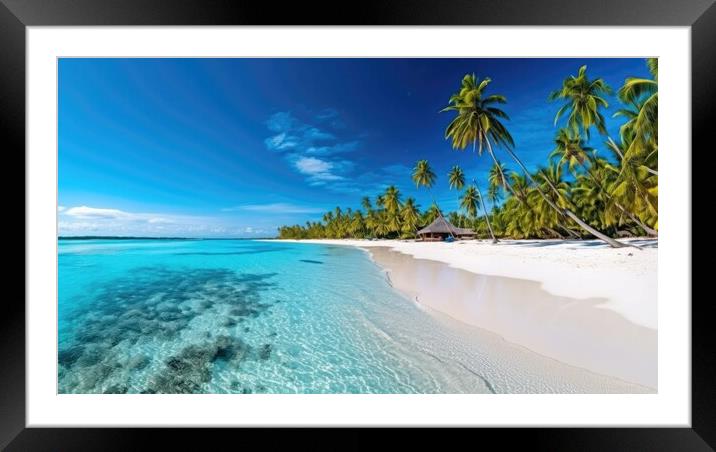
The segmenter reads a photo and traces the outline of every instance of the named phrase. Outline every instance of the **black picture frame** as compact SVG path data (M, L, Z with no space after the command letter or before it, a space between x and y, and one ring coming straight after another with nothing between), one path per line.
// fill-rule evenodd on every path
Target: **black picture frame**
M283 1L280 6L271 2L175 0L0 0L0 121L5 164L15 157L12 173L20 174L19 168L24 167L25 133L25 26L213 25L455 25L690 26L692 35L692 94L692 121L692 147L708 148L710 115L716 94L716 7L713 0L602 0L598 2L582 0L459 0L363 1L341 5ZM120 450L152 448L150 440L161 440L162 449L174 442L181 449L192 448L191 434L203 435L202 448L207 449L214 441L237 440L231 430L196 431L172 429L71 429L25 428L25 307L18 297L5 298L0 315L0 446L9 450ZM478 434L483 445L497 439L507 449L519 444L539 449L558 450L661 450L699 451L716 449L715 371L716 356L710 318L707 313L710 296L692 304L692 428L642 429L521 429L521 436L499 429L483 429ZM311 434L291 430L290 434L259 434L272 439L272 449L284 444L336 449L373 447L362 432L339 433L343 446L333 447ZM413 430L409 437L422 442L426 432ZM9 191L19 203L16 180ZM686 303L692 300L668 300Z

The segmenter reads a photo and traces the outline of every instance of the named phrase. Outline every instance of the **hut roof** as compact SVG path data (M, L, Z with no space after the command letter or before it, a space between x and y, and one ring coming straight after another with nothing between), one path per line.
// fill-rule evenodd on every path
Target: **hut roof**
M456 227L451 224L440 214L432 223L417 232L419 234L441 234L464 235L474 235L474 233L471 229L459 228Z

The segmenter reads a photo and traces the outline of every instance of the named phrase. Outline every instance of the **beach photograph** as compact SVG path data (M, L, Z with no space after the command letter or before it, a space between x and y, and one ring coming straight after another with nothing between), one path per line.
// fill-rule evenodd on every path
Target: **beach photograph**
M57 327L57 394L248 394L658 394L658 58L58 58Z

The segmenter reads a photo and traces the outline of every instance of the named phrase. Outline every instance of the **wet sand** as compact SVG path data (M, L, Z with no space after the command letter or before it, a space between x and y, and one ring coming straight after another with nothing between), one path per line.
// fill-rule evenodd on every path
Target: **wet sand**
M609 301L605 298L572 298L553 294L545 290L540 282L497 276L478 274L449 266L445 263L412 257L385 247L372 246L366 249L378 265L385 269L393 287L428 309L445 314L464 323L496 333L506 340L558 361L604 375L657 389L657 330L632 322L616 311L602 307Z

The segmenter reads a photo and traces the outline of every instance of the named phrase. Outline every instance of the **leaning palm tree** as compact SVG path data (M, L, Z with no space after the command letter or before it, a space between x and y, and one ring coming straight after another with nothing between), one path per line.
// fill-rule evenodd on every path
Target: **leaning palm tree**
M594 126L600 134L606 134L605 118L600 111L600 107L607 108L608 104L604 97L612 93L611 87L601 78L592 80L589 79L586 72L588 66L584 65L580 67L576 76L572 75L564 79L561 88L551 93L548 98L550 101L561 100L565 102L556 113L554 124L556 125L564 114L568 112L567 127L577 134L581 129L589 140L590 130Z
M460 207L466 210L469 216L474 220L477 215L478 203L480 204L485 214L486 221L493 243L498 243L491 226L479 188L477 188L477 184L474 184L467 187L460 200Z
M582 138L579 132L575 132L570 129L564 128L560 128L555 137L555 147L548 157L551 160L558 159L557 165L566 165L572 175L577 176L577 169L581 169L587 170L586 162L589 160L589 154L594 152L593 148L587 146L586 142Z
M569 129L563 128L559 130L555 139L556 146L548 158L553 159L558 159L557 165L567 165L572 174L577 178L577 169L582 169L592 181L597 189L602 191L607 199L611 200L612 196L608 192L605 187L603 177L600 177L600 173L596 171L592 168L597 162L596 158L592 157L594 150L588 147L578 132L574 132ZM656 236L657 232L644 223L635 215L624 207L616 200L613 205L651 236Z
M492 143L501 144L510 155L516 160L526 174L529 174L524 166L511 149L515 145L506 127L502 124L501 119L509 119L508 115L494 104L506 104L506 97L499 95L484 96L483 92L491 81L488 77L478 84L475 75L467 74L461 82L461 89L450 98L450 105L441 111L458 111L457 115L446 130L445 136L452 139L453 149L465 149L471 142L474 150L481 156L484 144L493 161L493 169L497 171L502 185L508 191L522 204L529 210L532 210L523 191L516 190L512 187L503 165L498 161L492 148ZM576 233L569 231L570 235L578 237ZM561 229L569 229L560 223ZM566 220L565 213L560 214Z
M478 156L485 145L494 162L499 164L492 149L492 141L500 146L515 160L532 184L536 185L541 196L550 206L562 216L567 216L577 223L582 229L604 241L613 247L621 247L628 246L600 232L588 224L569 209L560 207L549 199L533 178L523 163L512 150L514 142L507 128L502 124L501 119L508 119L507 114L493 104L506 104L506 97L499 95L484 96L484 91L490 82L489 77L478 83L474 74L468 74L463 79L460 91L450 98L450 105L441 111L457 111L456 116L447 127L445 137L452 140L453 149L465 149L470 143L474 147L479 146ZM503 174L503 179L508 180Z

